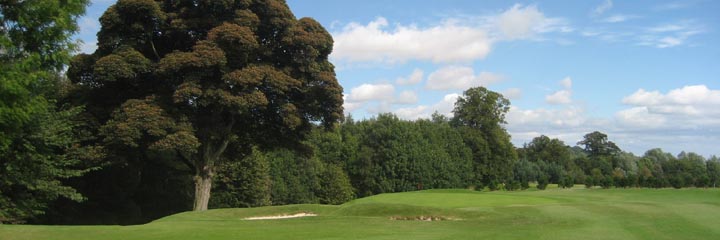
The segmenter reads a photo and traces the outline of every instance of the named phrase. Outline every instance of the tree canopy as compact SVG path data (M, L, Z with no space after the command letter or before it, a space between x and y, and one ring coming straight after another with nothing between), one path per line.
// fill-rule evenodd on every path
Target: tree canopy
M106 11L100 19L102 28L98 34L98 48L95 53L78 55L68 72L70 78L78 87L76 94L79 103L88 105L87 116L102 126L95 130L104 137L103 145L116 151L128 147L139 153L140 158L148 158L148 152L161 152L174 155L183 161L195 175L195 210L207 209L213 175L218 164L237 148L231 146L251 146L284 145L297 142L318 122L330 127L342 118L342 89L335 78L334 67L328 60L333 44L330 34L316 21L310 18L296 19L284 1L176 1L120 0Z

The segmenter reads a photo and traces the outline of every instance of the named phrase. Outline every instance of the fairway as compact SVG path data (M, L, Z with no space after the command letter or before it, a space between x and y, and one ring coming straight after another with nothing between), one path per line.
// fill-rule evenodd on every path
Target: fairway
M166 217L145 225L131 226L54 226L0 225L0 239L174 239L412 239L663 239L720 239L720 189L586 189L577 187L573 189L551 189L543 191L491 192L478 192L466 190L431 190L415 192L386 194L360 199L338 206L316 205L297 205L243 209L219 209L202 212L186 212ZM318 215L298 218L265 220L243 220L249 217L287 215L310 212ZM418 221L421 216L425 219L433 216L436 221Z

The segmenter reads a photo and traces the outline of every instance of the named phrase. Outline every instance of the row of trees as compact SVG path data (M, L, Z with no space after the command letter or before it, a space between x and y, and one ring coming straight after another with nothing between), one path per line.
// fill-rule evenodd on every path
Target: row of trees
M541 135L519 148L509 148L503 157L488 157L497 154L489 151L493 146L486 143L492 140L483 137L482 132L468 128L457 117L449 118L435 113L432 118L410 121L402 120L391 114L381 114L371 119L356 121L349 117L330 132L317 127L304 143L311 151L312 155L304 155L295 151L274 150L261 154L264 158L250 157L245 164L265 165L267 160L272 169L263 171L237 170L237 177L246 182L222 182L213 190L212 207L230 207L298 203L341 203L350 199L384 193L439 188L467 188L497 190L516 190L529 188L534 181L541 190L551 183L567 189L581 183L589 187L618 188L639 187L657 188L674 187L716 187L720 180L720 160L714 156L708 159L694 153L681 153L677 156L653 148L640 157L624 152L602 132L587 133L575 146L569 146L560 140ZM468 90L462 100L467 99L479 92L493 94L482 87ZM252 196L255 190L239 190L243 186L262 187L264 195ZM232 196L240 197L242 201L226 200ZM460 103L454 112L462 110ZM250 178L240 176L255 176Z
M639 156L624 152L608 139L607 135L599 132L593 132L584 136L584 140L578 142L578 146L572 147L565 145L562 141L544 136L537 137L523 147L518 149L520 160L514 167L514 177L513 182L518 182L525 186L527 181L536 181L540 183L556 183L563 187L571 187L575 184L584 184L588 187L599 186L604 188L615 187L650 187L655 188L672 187L676 188L689 187L716 187L720 181L720 162L716 156L706 159L698 154L682 152L676 157L659 149L652 149Z

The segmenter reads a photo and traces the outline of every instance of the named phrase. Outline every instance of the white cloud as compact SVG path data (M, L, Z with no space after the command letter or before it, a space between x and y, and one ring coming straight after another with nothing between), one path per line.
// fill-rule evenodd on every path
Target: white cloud
M374 114L385 113L391 112L392 108L392 105L390 101L381 101L377 103L366 108L367 112L370 113Z
M616 113L615 117L619 122L621 124L626 127L637 128L657 128L666 124L667 119L663 117L655 117L651 116L649 112L647 107L633 107L633 108L622 110Z
M545 99L546 103L553 104L568 104L572 103L572 80L570 77L566 77L559 82L559 83L564 89L565 90L560 90L553 93L554 94L547 95Z
M343 106L345 114L349 114L351 112L363 107L364 106L364 102L352 102L348 101L347 96L348 95L343 95Z
M606 0L594 9L593 13L597 15L600 15L609 10L613 7L613 2L610 0Z
M535 5L526 6L515 4L510 8L498 14L444 19L438 23L426 26L395 24L390 24L387 19L380 17L366 24L353 22L346 25L342 30L332 33L335 41L334 48L331 58L336 62L347 63L369 62L374 63L402 63L411 60L431 61L437 63L447 63L470 62L485 58L491 50L494 43L498 41L509 40L528 39L537 40L540 34L555 32L572 32L573 30L564 19L546 17Z
M708 115L719 114L720 112L717 106L720 106L720 90L712 90L704 85L694 85L672 90L665 95L657 91L648 92L644 89L640 89L631 95L624 98L622 102L629 105L647 107L650 113L671 114L683 114Z
M542 134L560 139L573 146L584 134L594 131L604 132L624 150L632 151L637 154L641 154L648 149L660 147L667 151L677 153L682 150L697 152L701 154L718 154L716 144L720 139L720 104L720 90L709 88L703 85L694 85L671 90L667 92L649 91L641 89L623 98L622 102L631 107L618 111L612 118L595 118L581 106L573 104L564 105L560 108L547 109L543 108L533 109L522 109L513 105L506 116L508 132L512 135L513 143L519 146Z
M486 72L482 72L475 76L474 68L462 66L447 66L437 70L429 75L427 80L426 89L437 90L448 90L452 89L459 90L464 90L472 87L485 86L503 80L502 76L494 73Z
M409 91L404 91L400 93L398 97L394 100L394 103L399 104L415 104L418 102L418 98L417 94L413 91L407 90Z
M512 100L515 99L520 99L522 96L522 90L518 88L510 88L501 92L501 94L507 98Z
M547 103L552 104L568 104L572 103L572 98L571 100L572 92L568 90L561 90L549 95L547 95L545 99Z
M640 89L633 94L624 98L623 98L622 102L626 104L635 105L653 105L658 104L663 96L658 91L648 92L643 89Z
M409 120L414 120L422 118L428 118L429 115L427 114L428 110L428 106L422 105L418 105L420 106L405 108L401 108L394 111L394 112L399 118Z
M348 101L355 102L369 101L378 100L388 100L392 99L395 89L393 85L389 84L363 84L359 86L352 89L348 97L347 96Z
M596 38L608 42L627 42L636 45L653 47L658 48L668 48L681 46L689 44L693 36L699 35L708 32L707 28L703 24L693 20L681 20L675 22L652 26L637 30L630 31L626 30L610 30L599 28L592 28L584 29L581 33L582 36ZM625 19L610 17L600 21L609 22L624 20L632 18L640 18L637 16L628 16L622 15Z
M448 94L444 96L442 100L437 103L433 105L432 110L433 108L433 112L436 111L444 115L449 116L451 115L455 105L454 105L457 100L460 96L460 94L454 93L450 94Z
M547 109L543 108L533 109L522 109L512 105L506 116L507 123L506 128L511 135L513 143L517 146L522 146L523 143L529 142L534 138L543 135L563 140L568 145L573 146L577 141L581 140L584 134L597 130L608 132L604 126L608 125L607 121L600 119L593 119L588 117L584 108L567 104L566 107L558 109Z
M544 109L544 108L525 110L511 105L510 111L507 113L506 117L509 127L517 130L532 129L536 129L559 128L565 128L570 129L582 126L587 122L584 109L576 106L570 106L560 109Z
M572 87L572 79L569 77L565 77L564 79L560 81L561 86L562 86L567 89L571 89Z
M601 22L612 23L618 23L627 21L633 19L638 18L638 16L632 15L630 15L616 14L600 20Z
M623 99L623 102L627 104L638 105L650 105L674 103L675 104L720 104L720 90L712 90L703 85L694 85L692 86L688 86L678 89L671 90L668 94L664 95L657 91L648 92L643 89L640 89L635 93ZM648 95L654 97L652 98L648 97Z
M645 34L639 37L639 45L650 46L661 48L666 48L680 46L685 44L689 38L695 35L701 34L706 32L705 28L700 24L694 21L686 20L673 23L654 26L646 29Z
M402 77L397 79L396 82L398 85L413 85L421 82L424 76L424 72L420 69L415 68L413 71L410 75L406 77Z
M690 2L689 4L688 1L681 1L679 2L673 2L659 5L654 7L653 10L658 11L663 11L680 9L685 8L690 6Z
M358 103L348 102L344 102L344 104L343 105L345 114L348 114L354 111L363 107L364 105L364 103Z
M494 22L504 38L509 40L533 38L536 34L550 32L570 32L574 30L568 26L563 19L555 18L547 18L543 13L539 11L535 5L523 6L519 4L515 4L515 5L495 18Z
M394 113L399 117L403 119L412 120L423 118L430 118L433 113L437 112L446 116L450 117L454 108L454 104L461 95L455 93L444 95L442 100L430 106L426 105L421 105L413 107L395 109Z
M486 31L482 29L459 25L456 21L446 21L438 25L425 28L420 28L416 26L405 26L398 24L392 29L387 29L389 24L385 18L380 17L366 25L355 23L348 24L341 32L332 35L335 41L334 50L331 57L336 60L352 62L369 62L392 63L404 62L410 60L430 60L434 62L449 62L470 61L483 58L490 52L491 42Z
M720 131L720 109L716 106L720 106L720 90L713 90L704 85L694 85L672 90L665 94L658 91L648 91L641 89L623 99L622 103L633 106L634 107L618 112L615 116L619 124L639 130L649 130L662 129L665 131L696 130L711 131Z

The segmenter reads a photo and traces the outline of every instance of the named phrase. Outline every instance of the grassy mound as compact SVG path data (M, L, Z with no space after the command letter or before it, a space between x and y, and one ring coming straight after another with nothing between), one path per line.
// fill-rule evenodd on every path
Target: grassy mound
M204 212L186 212L166 217L145 225L133 226L54 226L0 225L0 239L284 239L476 239L480 238L503 239L720 239L720 189L611 189L607 190L574 188L539 191L500 192L478 192L463 190L432 190L415 192L386 194L355 200L339 206L317 205L295 205L246 209L217 209ZM311 213L319 216L285 219L255 220L243 220L248 217L293 215L299 213Z

